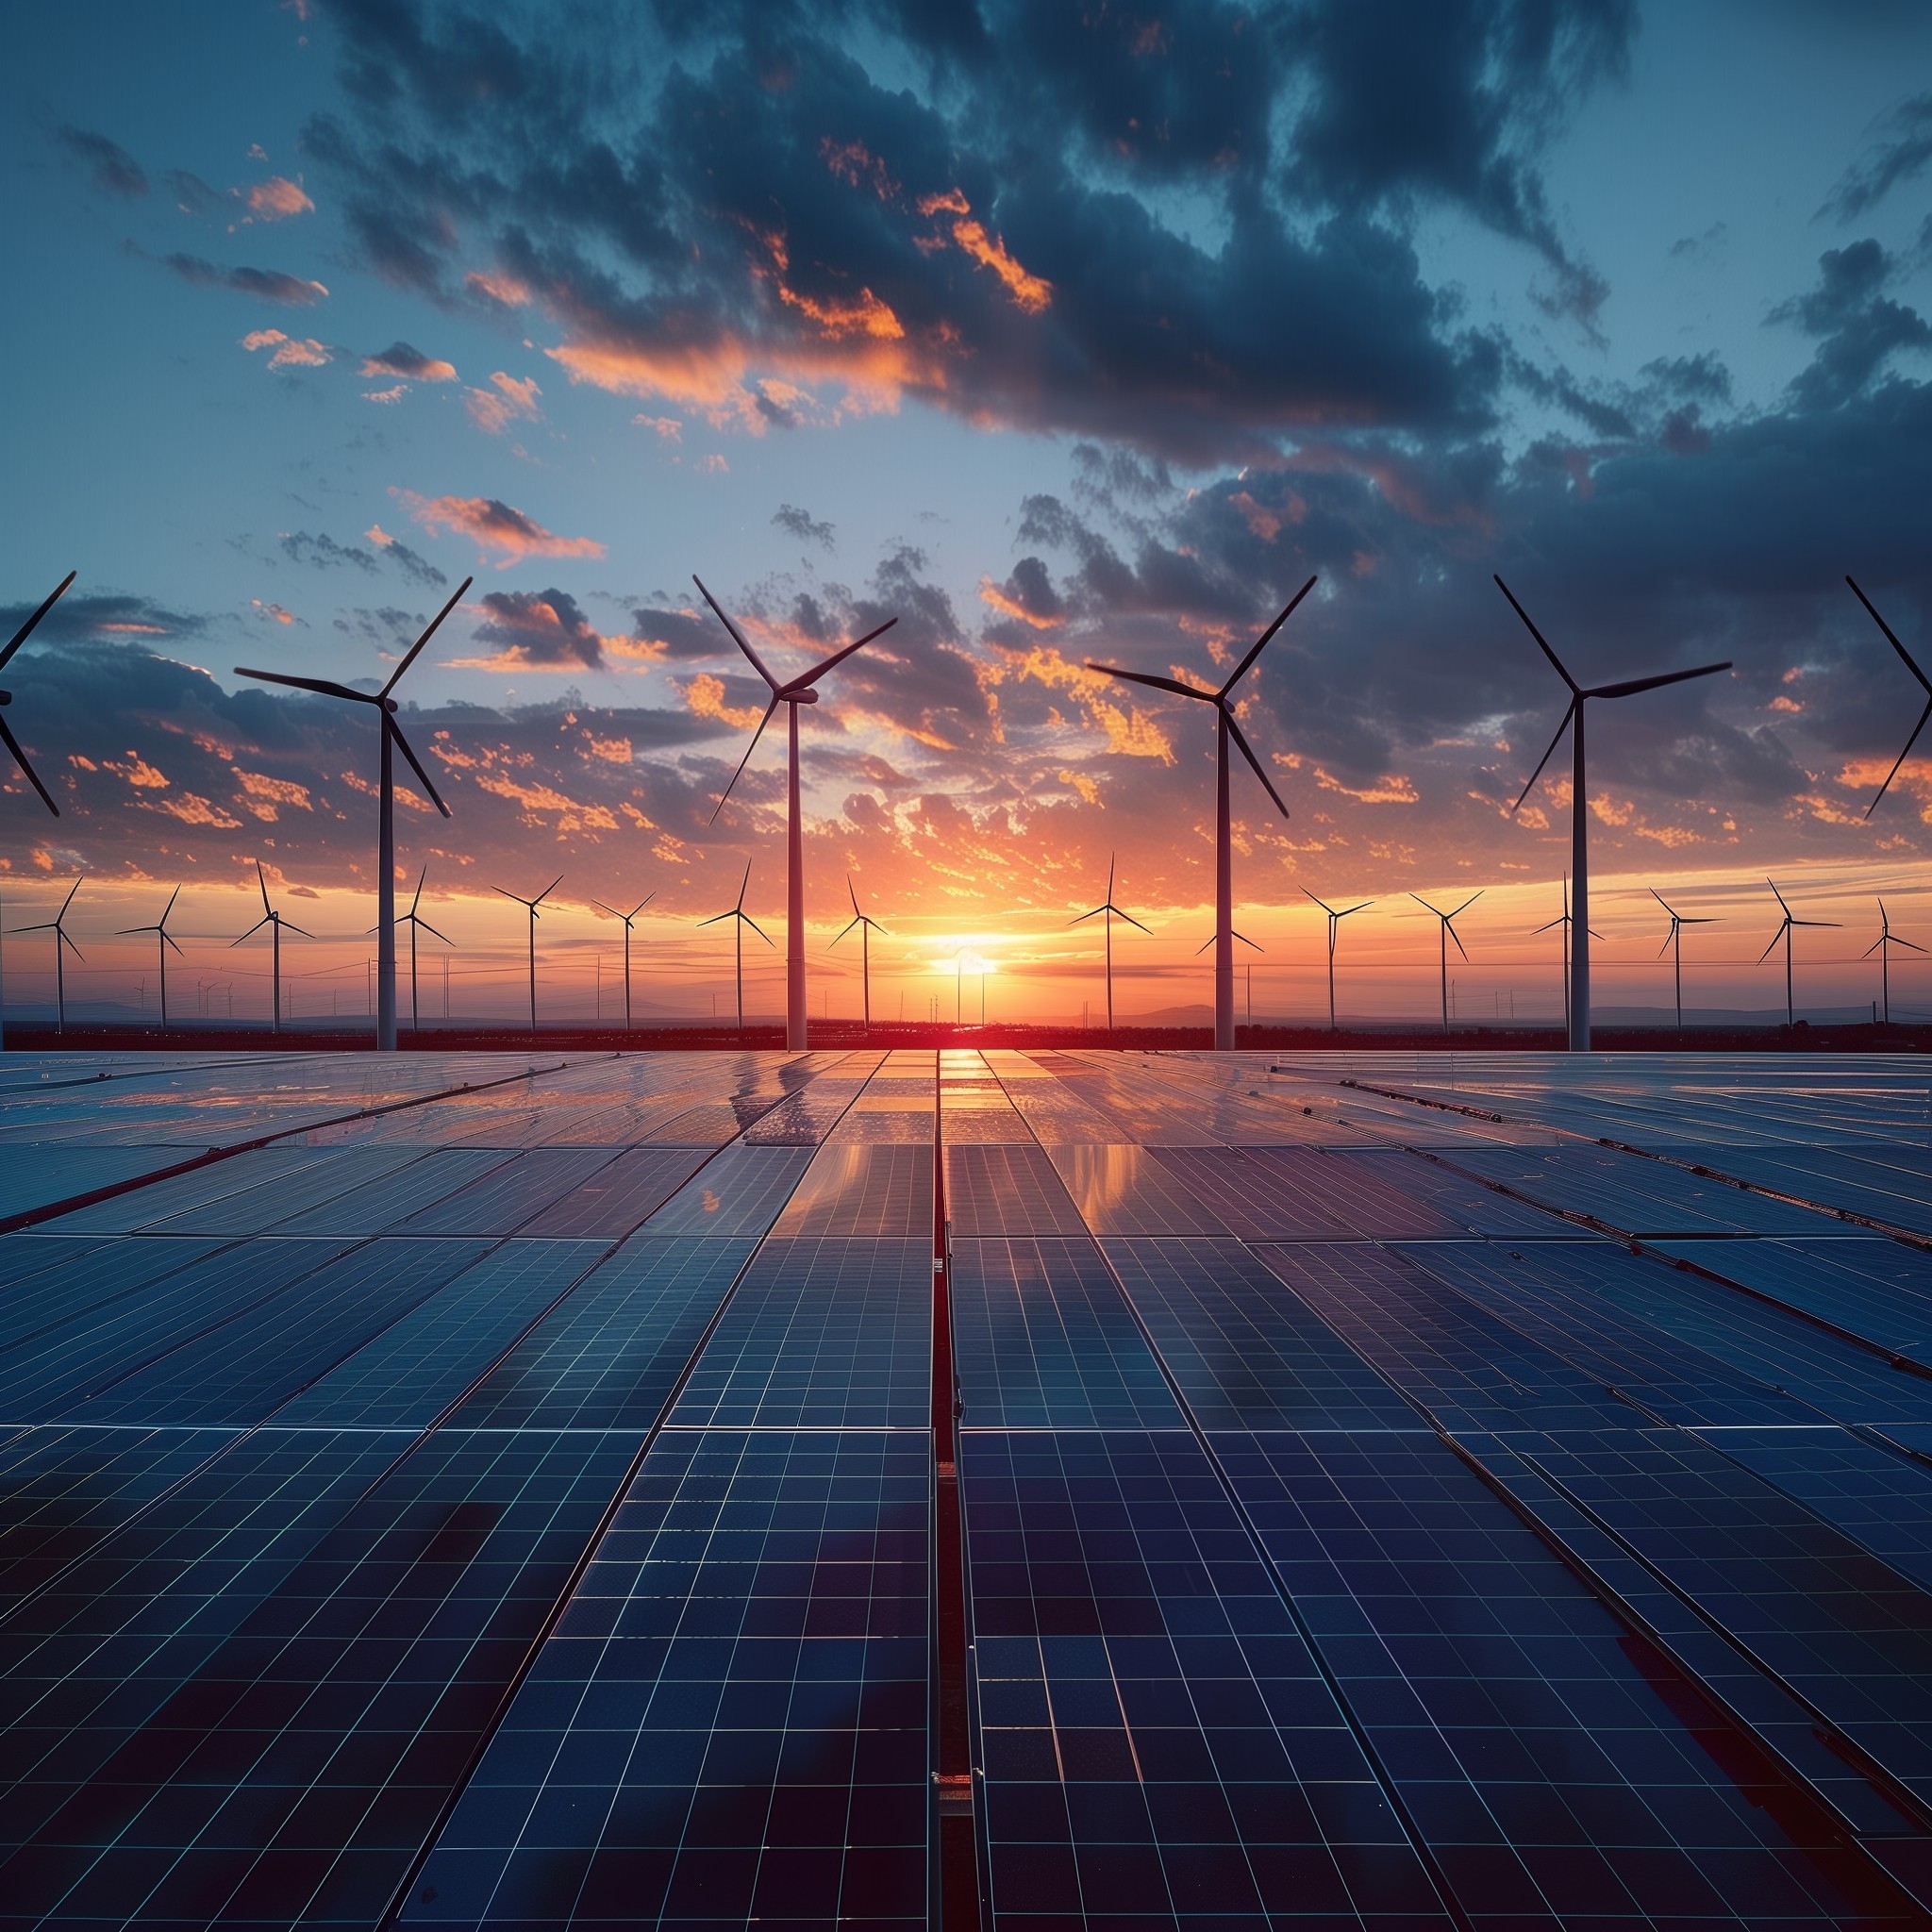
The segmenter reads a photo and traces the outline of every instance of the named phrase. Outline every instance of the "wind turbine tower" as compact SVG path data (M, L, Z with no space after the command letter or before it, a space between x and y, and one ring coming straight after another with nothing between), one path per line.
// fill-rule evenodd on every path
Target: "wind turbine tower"
M1454 929L1453 921L1470 908L1482 894L1480 890L1452 911L1444 912L1414 893L1408 895L1438 919L1441 1004L1441 1025L1445 1035L1449 1030L1449 1012L1447 997L1446 949L1452 940L1467 963L1469 957L1458 935Z
M1670 929L1658 957L1665 951L1674 953L1674 974L1677 1030L1683 1031L1683 1014L1681 982L1681 928L1690 924L1719 923L1714 916L1693 917L1680 914L1671 908L1654 889L1647 889L1671 920Z
M888 930L860 910L850 877L848 873L848 891L855 916L831 942L835 946L856 926L861 930L863 1004L863 1025L865 1033L869 1035L870 1024L869 962L869 933L874 927L889 936Z
M1070 922L1070 928L1097 916L1104 917L1106 935L1106 981L1108 1030L1110 1037L1114 1029L1114 1008L1111 979L1111 919L1116 916L1150 936L1151 932L1142 923L1115 905L1112 898L1115 876L1115 858L1110 855L1107 893L1103 904Z
M1215 1049L1229 1052L1235 1046L1234 943L1236 937L1232 924L1231 850L1229 793L1229 744L1232 740L1285 820L1290 812L1236 722L1230 696L1265 647L1318 580L1312 575L1255 642L1226 680L1216 690L1206 690L1173 678L1134 672L1089 661L1087 668L1113 677L1214 706L1217 724L1216 861L1217 922L1215 937Z
M1779 904L1783 917L1780 925L1760 957L1760 963L1769 957L1782 940L1785 945L1787 991L1788 1026L1795 1024L1792 958L1792 934L1795 927L1836 927L1840 923L1796 919L1774 882L1767 878L1767 884Z
M491 889L525 907L528 914L528 963L530 1027L534 1036L537 1026L536 978L534 935L539 907L561 882L561 874L533 899L527 899L499 887Z
M54 920L14 928L19 933L46 930L54 934L56 967L57 1012L57 1033L64 1034L64 951L71 949L76 958L85 959L76 943L65 930L63 922L83 879L84 874L75 881Z
M771 699L741 763L714 808L713 821L741 774L772 715L782 702L789 709L787 893L788 935L786 954L787 986L787 1046L792 1050L804 1050L808 1044L802 834L798 723L799 707L818 702L817 682L830 670L897 624L894 616L792 679L781 683L699 579L692 575L702 595L769 688Z
M182 955L182 950L167 930L167 923L182 888L178 885L174 890L159 920L154 924L124 930L117 936L134 936L144 933L153 933L158 936L160 1028L165 1031L168 1026L166 964L168 951L171 946L177 955Z
M747 925L770 946L773 942L742 909L748 884L750 863L747 859L740 892L732 908L699 922L700 926L728 921L734 922L737 1028L741 1045L744 1027L742 986L742 931Z
M1337 1031L1335 983L1335 963L1339 928L1341 920L1373 905L1373 900L1340 909L1332 908L1304 887L1304 893L1324 912L1326 923L1327 982L1330 1031Z
M1881 898L1878 902L1881 917L1881 933L1862 957L1869 958L1874 950L1881 955L1881 979L1883 1008L1883 1024L1890 1025L1889 977L1889 945L1896 943L1922 954L1925 953L1926 948L1890 932L1888 914Z
M1591 698L1618 699L1730 669L1730 660L1591 688L1580 687L1500 576L1493 579L1569 690L1570 703L1545 754L1510 810L1518 810L1568 730L1572 732L1573 759L1572 832L1572 875L1574 882L1574 924L1569 981L1569 1049L1574 1052L1589 1051L1591 1029L1590 987L1590 930L1588 923L1588 802L1585 751L1586 703Z
M266 924L272 931L272 1031L277 1034L281 1031L282 1007L280 989L280 940L284 928L299 936L313 938L311 934L287 921L271 904L266 891L265 876L261 862L258 858L258 878L265 915L230 944L238 947Z
M631 971L631 944L634 921L656 895L652 892L627 914L598 901L591 901L601 910L622 921L625 932L624 948L625 996L625 1025L627 1032L632 1024Z

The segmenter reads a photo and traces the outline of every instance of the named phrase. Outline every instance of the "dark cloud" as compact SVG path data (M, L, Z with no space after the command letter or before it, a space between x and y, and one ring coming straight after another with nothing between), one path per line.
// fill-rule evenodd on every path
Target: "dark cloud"
M129 153L104 134L66 125L58 131L57 139L74 158L84 165L93 185L102 192L131 198L146 195L150 184L143 170Z
M1895 187L1917 178L1932 159L1932 93L1922 93L1902 103L1888 119L1882 138L1842 175L1820 213L1832 213L1844 223L1859 218L1883 199Z
M774 526L783 529L802 541L813 542L829 551L835 548L834 526L828 522L816 520L800 508L786 503L774 514L772 522Z
M414 380L435 381L455 379L456 373L453 366L446 361L427 356L404 341L398 341L388 349L365 358L361 373L366 376L391 375Z
M223 288L289 307L310 307L326 297L328 291L322 284L277 272L244 266L220 266L194 256L175 252L163 258L166 266L191 284Z
M917 396L972 418L1066 429L1199 462L1315 425L1470 430L1489 420L1508 367L1500 346L1425 284L1407 229L1420 206L1451 202L1537 251L1547 272L1540 300L1589 322L1604 288L1565 247L1545 204L1534 158L1549 126L1620 66L1633 19L1625 0L1451 0L1370 10L1332 2L1291 16L1191 0L1153 17L1070 4L874 8L867 17L752 5L691 10L665 1L595 53L568 20L536 35L464 13L358 0L337 8L355 120L319 121L308 140L372 266L449 303L471 292L546 310L572 375L754 426L817 421L845 392ZM924 89L900 84L908 58Z
M1866 389L1897 352L1932 346L1932 330L1916 311L1883 294L1895 267L1877 241L1868 238L1821 256L1819 287L1775 308L1768 320L1774 323L1790 323L1819 341L1812 362L1791 384L1792 395L1801 408L1813 409L1836 408Z
M448 581L443 572L399 541L391 539L374 549L355 544L343 544L325 534L295 532L281 535L278 545L291 561L322 569L351 568L373 575L384 562L392 566L413 581L441 588Z
M589 669L605 669L604 639L588 622L574 597L553 588L541 592L489 592L480 601L485 615L475 630L477 642L494 651L498 668L544 668L575 663Z
M674 659L697 660L714 658L735 647L708 611L644 606L632 611L633 632L640 641L657 646L664 657Z
M195 636L206 628L206 620L199 615L175 611L142 596L118 593L92 593L77 590L69 591L52 608L32 634L32 646L68 641L110 639L119 636ZM0 635L9 636L38 607L44 591L30 600L12 606L0 606Z
M199 176L188 171L175 170L168 173L163 178L167 190L181 212L201 217L209 215L229 199Z

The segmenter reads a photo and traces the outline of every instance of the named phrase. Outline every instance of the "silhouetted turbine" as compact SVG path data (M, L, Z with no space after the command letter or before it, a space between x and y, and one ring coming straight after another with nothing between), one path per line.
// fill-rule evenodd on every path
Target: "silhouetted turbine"
M625 1025L628 1031L632 1023L631 981L631 940L635 919L656 895L653 891L629 913L624 913L599 901L592 901L599 908L623 922L625 930L624 952L625 987Z
M1926 694L1926 702L1911 733L1865 815L1869 821L1932 715L1932 683L1855 580L1847 574L1845 580Z
M1926 953L1927 948L1890 933L1889 918L1881 897L1877 901L1881 915L1881 934L1861 957L1868 958L1873 951L1879 951L1881 958L1881 976L1884 1024L1890 1025L1889 991L1889 946L1896 943L1922 954Z
M399 662L378 692L370 693L329 680L236 667L236 675L376 708L381 720L378 796L377 1048L394 1052L396 1045L394 865L394 813L391 746L399 747L435 808L447 819L451 812L394 721L398 706L391 693L474 580L466 577Z
M1677 1029L1683 1030L1683 1014L1681 991L1681 928L1688 924L1721 923L1715 916L1690 916L1678 914L1654 889L1646 889L1670 917L1671 926L1658 957L1665 951L1673 951Z
M1837 927L1840 923L1801 920L1795 918L1774 882L1767 878L1767 884L1778 901L1783 916L1781 924L1760 958L1760 964L1776 947L1781 938L1785 941L1787 990L1788 1025L1795 1024L1792 969L1792 931L1794 927Z
M399 916L397 924L406 924L410 927L409 947L409 960L412 1033L421 1031L418 998L417 941L419 928L428 932L447 945L454 945L452 941L419 913L420 899L426 874L426 862L422 869L408 911Z
M1457 933L1454 930L1453 920L1468 909L1482 894L1480 890L1452 911L1445 913L1412 892L1408 895L1438 919L1440 924L1439 940L1441 1000L1441 1024L1445 1034L1449 1029L1449 1014L1447 998L1446 946L1452 939L1467 963L1469 957Z
M1115 858L1110 854L1107 895L1102 905L1070 922L1070 928L1097 916L1104 916L1106 931L1106 975L1108 1028L1109 1036L1114 1029L1114 1012L1111 983L1111 918L1117 916L1151 936L1150 930L1141 922L1115 905L1112 898L1115 874Z
M284 927L298 936L313 938L311 934L285 920L270 903L266 890L265 875L261 862L258 858L258 876L265 916L231 943L231 947L240 945L267 924L272 932L272 1030L278 1035L281 1027L280 970L280 939Z
M75 581L76 573L71 572L25 621L0 653L0 670L4 668L55 604ZM21 771L37 791L51 813L58 817L58 808L49 791L31 766L6 721L0 714L0 739ZM0 689L0 713L11 701L11 691Z
M1731 669L1729 660L1672 673L1589 688L1579 686L1500 576L1493 579L1571 692L1570 703L1545 754L1511 808L1512 814L1520 808L1568 729L1573 729L1573 843L1572 873L1574 882L1574 942L1571 949L1569 1016L1569 1050L1588 1051L1591 1033L1588 906L1588 817L1585 752L1585 704L1591 698L1615 699Z
M1327 981L1331 1032L1337 1029L1334 967L1339 926L1341 920L1375 903L1366 902L1337 910L1304 887L1304 893L1322 908L1326 917Z
M1215 706L1217 720L1217 912L1215 978L1215 1044L1218 1051L1233 1049L1235 1023L1232 908L1228 743L1234 741L1285 820L1290 813L1240 728L1228 700L1232 691L1252 667L1261 652L1318 580L1312 575L1260 636L1219 690L1205 690L1172 678L1133 672L1089 661L1087 668L1121 679Z
M181 887L176 885L158 922L153 924L124 930L117 936L134 936L143 933L155 933L158 937L159 985L159 1024L164 1031L167 1025L166 968L167 952L170 947L184 957L182 950L166 929L166 923L172 912Z
M55 935L57 979L57 1032L64 1035L64 948L72 950L77 958L85 959L75 941L65 932L64 918L84 878L84 874L77 877L63 902L59 911L53 920L13 928L18 934L47 929Z
M1561 928L1565 1027L1566 1039L1570 1030L1571 1011L1570 954L1571 931L1574 923L1570 908L1567 873L1562 881L1562 910L1558 917L1533 930L1532 936L1537 936L1553 929ZM1603 936L1591 930L1591 937L1601 940Z
M539 916L538 908L562 881L560 874L534 899L527 899L499 887L492 890L525 907L529 914L528 938L529 1006L531 1029L534 1036L537 1026L536 982L534 939L535 924Z
M848 873L848 891L855 917L830 942L834 947L856 926L861 930L864 1031L869 1034L870 1020L869 974L869 932L875 927L890 936L888 930L861 911Z
M895 616L787 683L781 683L755 652L750 643L698 578L692 576L704 598L772 691L771 699L741 763L714 808L713 822L748 761L778 704L787 704L789 710L787 890L788 926L787 959L787 1046L801 1051L808 1044L804 940L804 895L798 735L798 707L818 701L817 681L837 665L895 625Z
M734 922L735 956L735 975L737 1008L737 1027L741 1044L743 1030L742 969L742 931L747 924L769 945L774 944L742 908L748 884L750 861L747 860L740 892L732 908L699 922L700 926L730 920Z

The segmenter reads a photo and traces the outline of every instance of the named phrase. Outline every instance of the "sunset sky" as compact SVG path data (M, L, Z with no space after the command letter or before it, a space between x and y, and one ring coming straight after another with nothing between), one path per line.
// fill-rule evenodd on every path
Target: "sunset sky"
M525 915L489 890L562 884L540 931L558 1017L610 1005L622 935L591 906L656 898L638 929L641 1012L729 1011L729 938L693 922L728 905L750 860L749 909L782 945L784 750L774 729L714 824L710 812L761 708L761 687L692 589L692 572L787 665L897 617L804 715L812 1009L857 1010L845 875L891 934L874 941L874 1010L952 1014L959 948L985 965L993 1017L1099 1014L1097 904L1116 855L1119 899L1155 932L1116 934L1124 1014L1204 1004L1212 886L1211 716L1085 671L1088 657L1214 683L1308 575L1321 582L1262 659L1241 717L1293 813L1284 824L1238 771L1237 925L1255 940L1257 1016L1322 1003L1320 896L1378 903L1344 928L1345 1012L1427 1012L1436 999L1434 923L1407 894L1467 898L1461 1010L1558 1010L1552 918L1569 846L1567 753L1513 819L1507 809L1560 719L1562 688L1490 579L1498 570L1586 682L1732 658L1735 673L1591 713L1599 999L1668 1005L1662 915L1642 887L1724 921L1686 939L1687 988L1714 1007L1782 1006L1767 874L1837 931L1801 936L1801 1004L1875 998L1876 892L1901 933L1932 946L1932 735L1869 824L1863 814L1924 698L1842 581L1849 570L1932 669L1932 10L1884 0L1114 6L1057 0L457 7L396 0L214 0L193 8L16 6L0 22L9 279L6 635L71 568L77 583L8 671L8 720L62 805L56 822L8 764L0 791L8 1008L41 1011L52 993L46 936L18 937L85 871L70 996L152 1000L152 941L121 939L184 880L177 1004L218 978L262 1011L266 948L225 946L259 911L254 864L315 942L290 942L301 1012L362 1011L373 904L375 738L363 709L251 687L234 665L376 680L463 577L476 582L405 684L403 723L455 811L400 810L399 863L458 950L467 1014L513 1009ZM1893 1002L1932 1009L1932 965L1895 956ZM777 1009L780 957L756 942L755 1007Z

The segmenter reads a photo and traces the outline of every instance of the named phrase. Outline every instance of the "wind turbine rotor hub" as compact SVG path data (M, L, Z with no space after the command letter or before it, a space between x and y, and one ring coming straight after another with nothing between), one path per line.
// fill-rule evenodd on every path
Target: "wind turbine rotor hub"
M819 691L814 688L808 688L803 691L788 694L788 701L795 705L802 704L816 704L819 700Z

